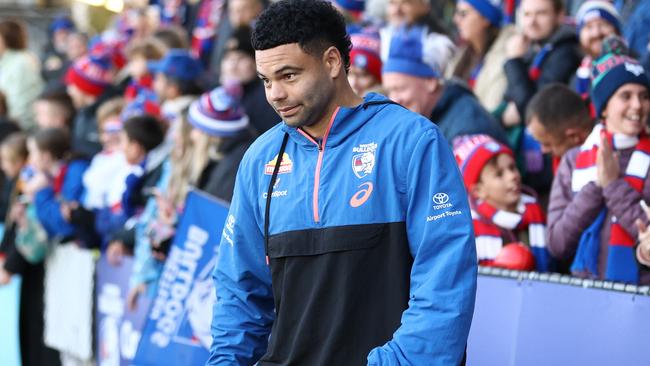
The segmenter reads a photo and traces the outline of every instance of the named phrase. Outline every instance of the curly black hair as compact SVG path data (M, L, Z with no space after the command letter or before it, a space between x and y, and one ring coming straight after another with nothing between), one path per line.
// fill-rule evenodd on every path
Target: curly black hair
M252 36L252 43L255 50L265 50L286 44L297 43L303 51L313 56L319 57L327 48L333 46L338 49L342 57L346 72L349 71L351 43L350 38L346 31L345 21L342 15L330 2L321 0L282 0L271 5L262 13L256 23Z

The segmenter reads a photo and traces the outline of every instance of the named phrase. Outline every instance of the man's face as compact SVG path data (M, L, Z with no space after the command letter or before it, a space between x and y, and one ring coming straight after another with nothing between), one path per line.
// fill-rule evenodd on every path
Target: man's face
M257 73L264 83L266 96L268 102L287 124L293 127L310 126L322 120L326 114L334 95L334 84L328 69L325 65L322 58L318 58L304 52L297 43L292 43L265 50L256 51L256 59Z
M432 111L431 98L429 91L432 80L395 72L389 72L382 75L382 85L389 98L405 107L413 112L418 113L428 118Z
M610 23L601 18L596 18L586 22L580 31L579 36L581 46L584 51L594 59L600 55L602 47L602 41L609 36L617 34L616 28Z
M529 122L528 129L531 134L539 143L543 153L549 153L556 157L561 157L572 147L579 145L579 142L577 143L572 139L567 136L564 136L560 133L554 133L544 127L536 116L533 116Z
M521 4L521 17L523 33L527 37L534 42L541 41L551 36L560 23L562 14L555 11L552 0L523 0Z

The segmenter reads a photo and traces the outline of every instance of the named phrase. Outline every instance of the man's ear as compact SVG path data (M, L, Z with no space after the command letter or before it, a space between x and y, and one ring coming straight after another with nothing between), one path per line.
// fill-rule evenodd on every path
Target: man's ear
M337 48L331 45L323 54L323 62L331 78L337 78L340 74L343 68L344 68L342 56Z
M440 81L436 78L428 78L430 79L426 79L425 84L426 91L428 94L432 94L436 92L440 86L441 85Z

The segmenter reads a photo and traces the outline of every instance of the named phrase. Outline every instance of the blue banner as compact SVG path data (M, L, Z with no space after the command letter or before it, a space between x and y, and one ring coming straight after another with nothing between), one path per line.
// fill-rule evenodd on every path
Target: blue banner
M144 296L139 297L134 311L128 310L125 304L129 289L129 278L133 265L133 258L125 257L119 266L111 266L103 255L97 263L96 272L96 313L97 325L96 329L97 351L97 366L128 366L134 357L141 337L141 333L151 300Z
M133 365L199 365L203 366L208 358L211 341L211 331L212 311L216 296L212 279L212 272L216 262L216 256L221 235L228 211L227 205L195 190L188 194L183 215L178 227L159 282L158 291L153 300L146 322L143 334Z
M578 365L615 365L638 366L650 364L647 347L650 324L650 296L642 294L583 287L559 283L486 276L479 276L476 306L468 343L468 365L477 366L487 365L514 366Z

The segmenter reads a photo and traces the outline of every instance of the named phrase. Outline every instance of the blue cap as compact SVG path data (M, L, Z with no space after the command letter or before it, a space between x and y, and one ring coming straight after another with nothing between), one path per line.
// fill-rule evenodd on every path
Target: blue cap
M75 25L71 19L67 16L63 15L55 18L50 24L49 29L50 27L50 32L53 33L59 30L65 30L72 31L76 29Z
M474 9L490 22L493 26L500 27L502 22L502 16L503 16L499 0L460 0L466 3L473 7Z
M202 66L199 60L191 55L189 51L182 49L170 49L163 58L157 61L148 62L148 69L153 73L161 73L170 78L183 81L189 81L196 80L201 74L203 70Z
M388 58L383 66L382 73L395 72L425 78L436 78L440 77L440 72L437 65L436 60L435 49L430 46L427 39L428 31L426 27L420 26L415 26L410 28L402 27L394 33L390 43Z

